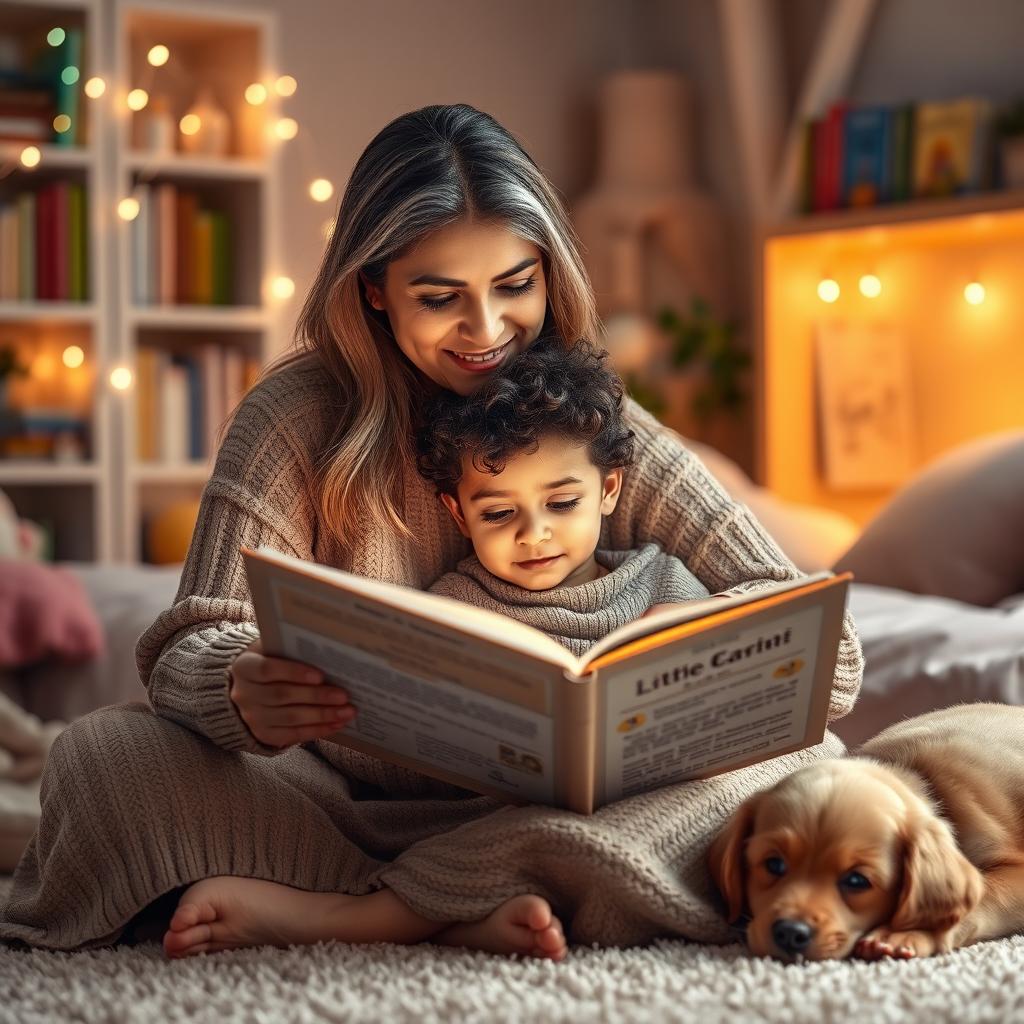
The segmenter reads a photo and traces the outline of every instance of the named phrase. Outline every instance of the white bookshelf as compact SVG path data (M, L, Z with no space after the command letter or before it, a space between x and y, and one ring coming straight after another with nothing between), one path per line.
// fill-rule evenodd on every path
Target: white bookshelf
M89 114L88 145L75 149L43 144L39 166L27 170L18 163L24 144L0 142L0 166L11 169L0 187L17 193L10 180L70 176L87 184L90 294L88 303L0 301L0 333L23 334L30 349L45 335L51 345L82 344L92 379L89 458L79 463L18 459L0 460L0 483L23 516L51 519L56 527L56 557L111 562L140 560L143 521L170 501L199 498L213 459L170 462L138 459L135 376L136 355L143 346L186 355L193 346L216 344L238 348L247 358L263 363L280 350L278 321L268 303L268 281L281 270L271 257L280 251L277 229L279 145L269 131L278 112L271 83L277 75L275 21L269 12L213 9L200 3L109 0L0 0L0 25L75 20L85 27L88 49L80 81L99 74L108 85L100 100L80 99ZM230 305L138 305L131 287L133 260L131 223L120 219L116 207L139 184L166 182L195 192L228 216L232 272ZM127 108L126 95L135 86L169 98L175 123L193 101L198 82L210 86L232 120L232 144L228 156L206 158L177 152L157 155L141 149L141 117ZM245 86L260 80L268 86L268 103L256 109L244 103ZM156 42L169 46L172 58L164 68L150 68L145 55ZM116 366L132 370L132 386L114 390L109 377ZM61 520L60 512L75 519L70 527Z

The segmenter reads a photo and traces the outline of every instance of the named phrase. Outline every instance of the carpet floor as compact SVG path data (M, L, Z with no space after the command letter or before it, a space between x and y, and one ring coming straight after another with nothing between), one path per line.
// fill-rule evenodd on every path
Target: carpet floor
M702 947L671 940L634 950L575 949L563 963L507 959L438 947L354 946L332 943L282 950L264 946L168 962L157 943L76 953L0 950L0 1020L5 1024L199 1022L262 1024L366 1022L396 1024L428 1024L518 1022L700 1022L704 1024L740 1024L757 1021L785 1024L855 1021L883 1024L911 1021L992 1024L1024 1020L1024 937L979 945L927 961L786 965L749 957L741 947Z

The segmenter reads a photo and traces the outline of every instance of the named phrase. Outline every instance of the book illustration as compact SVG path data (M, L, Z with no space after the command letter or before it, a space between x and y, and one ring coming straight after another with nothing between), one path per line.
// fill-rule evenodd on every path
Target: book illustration
M851 489L889 486L902 482L914 466L915 444L908 359L903 337L896 328L836 322L819 323L816 332L819 419L821 431L824 476L830 487Z
M588 813L607 803L666 784L718 774L822 741L841 633L848 577L823 573L775 584L762 591L692 601L619 627L579 658L546 634L511 618L442 596L372 580L263 549L242 551L264 652L318 666L329 684L344 686L358 712L353 722L328 740L460 786L514 801L543 803Z
M989 174L989 140L992 111L989 102L976 99L964 99L953 102L920 104L916 109L914 151L914 194L921 197L945 197L977 191L987 186Z

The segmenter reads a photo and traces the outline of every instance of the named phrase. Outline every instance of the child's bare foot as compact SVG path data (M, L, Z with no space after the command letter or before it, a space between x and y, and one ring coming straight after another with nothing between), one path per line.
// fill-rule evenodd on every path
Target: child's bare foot
M250 946L266 945L285 946L334 940L350 942L417 942L435 933L440 925L417 916L388 889L362 896L307 891L264 880L231 876L217 876L196 882L184 891L162 940L166 956L173 958Z
M452 925L435 935L431 941L440 944L458 946L495 953L528 955L560 961L566 956L567 949L562 927L546 900L536 895L522 895L509 899L482 921Z

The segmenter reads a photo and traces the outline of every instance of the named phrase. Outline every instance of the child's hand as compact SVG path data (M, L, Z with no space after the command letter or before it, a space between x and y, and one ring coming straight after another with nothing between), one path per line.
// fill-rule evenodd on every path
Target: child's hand
M668 603L659 603L651 606L640 618L651 616L666 611L679 609L685 606L688 602L672 602Z
M355 714L346 691L326 682L320 669L300 662L262 655L260 641L256 640L234 659L228 671L231 682L229 695L243 720L256 739L267 745L281 748L328 736L349 723Z

